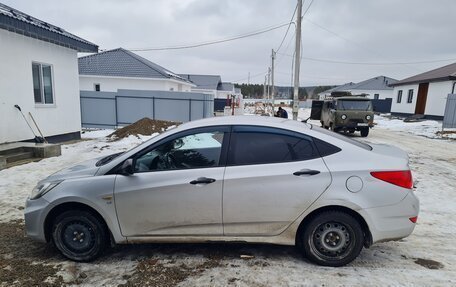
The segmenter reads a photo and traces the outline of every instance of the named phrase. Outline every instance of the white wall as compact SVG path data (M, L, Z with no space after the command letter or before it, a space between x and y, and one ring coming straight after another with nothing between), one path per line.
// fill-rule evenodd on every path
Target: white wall
M32 139L34 137L18 110L14 108L15 104L19 105L30 122L28 112L31 112L45 136L49 136L74 132L79 132L81 128L78 70L77 52L73 50L4 30L0 28L0 61L1 65L0 74L0 143ZM34 101L32 73L32 62L40 62L52 65L54 97L54 105L36 105Z
M166 79L140 78L118 77L99 76L79 75L79 82L80 90L90 91L94 91L94 83L100 84L101 91L112 92L117 92L118 89L149 90L156 90L167 91L171 90L175 91L190 92L191 90L191 85L184 82L174 80Z
M427 95L425 111L425 115L443 116L445 108L447 95L452 92L453 81L445 81L443 82L433 82L429 83L428 93ZM418 95L418 90L419 86L417 83L412 85L408 85L398 86L394 88L393 95L393 101L392 105L391 112L396 113L401 113L414 114ZM412 103L407 103L408 89L414 89L414 94ZM397 102L397 94L399 90L403 90L402 102L399 105Z
M414 114L415 112L416 103L418 90L418 84L414 84L410 85L406 85L398 86L394 87L393 94L393 98L391 110L392 113L399 113ZM408 93L409 89L413 89L413 96L412 103L407 103ZM397 99L398 91L402 89L402 99L401 103L397 103Z
M447 97L452 91L453 81L445 81L443 82L430 82L429 86L426 104L425 113L427 115L444 116L446 101Z

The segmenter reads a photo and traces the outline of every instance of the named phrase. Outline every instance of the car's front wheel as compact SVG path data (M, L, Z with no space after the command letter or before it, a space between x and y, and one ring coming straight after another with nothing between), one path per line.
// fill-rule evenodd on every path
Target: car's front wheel
M109 239L107 231L104 222L103 222L91 213L87 211L74 210L61 213L54 221L52 232L52 240L59 251L66 257L72 260L79 261L91 261L100 255L104 250Z
M347 213L336 211L328 211L315 215L307 224L300 239L300 246L305 256L310 260L320 265L336 267L346 265L355 259L362 250L364 237L361 226L357 220Z

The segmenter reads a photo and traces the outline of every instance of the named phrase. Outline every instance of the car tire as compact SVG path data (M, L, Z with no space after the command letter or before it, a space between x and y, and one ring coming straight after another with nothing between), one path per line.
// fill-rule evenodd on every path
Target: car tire
M369 133L369 128L364 128L360 130L361 136L362 137L367 137Z
M57 216L54 222L52 230L52 241L60 252L66 257L74 261L85 262L91 261L98 257L106 248L109 238L106 226L101 220L88 211L74 210L64 212Z
M335 267L346 265L355 259L362 250L364 239L363 231L358 221L353 217L347 213L336 211L326 211L315 216L309 221L300 237L298 244L307 259L319 265Z

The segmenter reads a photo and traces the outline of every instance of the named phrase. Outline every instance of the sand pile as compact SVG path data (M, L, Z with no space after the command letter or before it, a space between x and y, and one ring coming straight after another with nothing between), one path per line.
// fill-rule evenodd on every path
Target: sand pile
M113 138L114 140L121 139L127 137L131 135L151 135L155 133L160 133L166 130L168 127L181 124L180 122L176 122L159 120L153 120L149 118L143 118L133 123L117 130L113 133L108 136Z

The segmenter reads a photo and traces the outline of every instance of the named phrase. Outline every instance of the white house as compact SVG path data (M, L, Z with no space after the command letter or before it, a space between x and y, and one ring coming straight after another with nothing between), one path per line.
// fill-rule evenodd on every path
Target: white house
M240 88L236 88L234 84L227 82L222 82L221 75L211 75L189 74L178 74L183 78L187 79L197 86L191 88L191 91L213 95L215 99L223 100L231 99L234 95L236 102L236 107L244 107L243 96Z
M197 86L191 88L192 91L197 92L213 95L215 99L229 99L233 94L238 99L242 100L243 96L239 88L235 88L234 84L227 82L222 82L221 75L211 75L189 74L178 74L183 78L187 79Z
M319 98L323 99L327 96L331 95L331 92L340 91L346 92L350 92L353 94L367 94L367 97L374 99L380 99L393 98L393 89L390 85L395 83L398 80L388 77L382 76L378 76L358 83L353 83L351 82L334 88L323 92L319 94Z
M18 105L33 128L34 132L38 134L29 113L33 116L44 135L50 142L63 140L80 138L81 122L77 52L98 52L98 46L74 35L60 28L26 14L3 4L0 4L0 61L1 65L0 74L0 143L20 141L33 139L34 135L18 110L13 106Z
M80 90L85 91L94 91L115 92L119 89L150 90L189 92L195 85L188 80L134 53L121 48L107 51L78 58L79 64L79 80Z
M418 114L424 115L426 118L443 119L446 103L447 95L455 93L456 77L456 62L449 65L407 78L392 84L394 97L391 110L392 114L403 116Z

